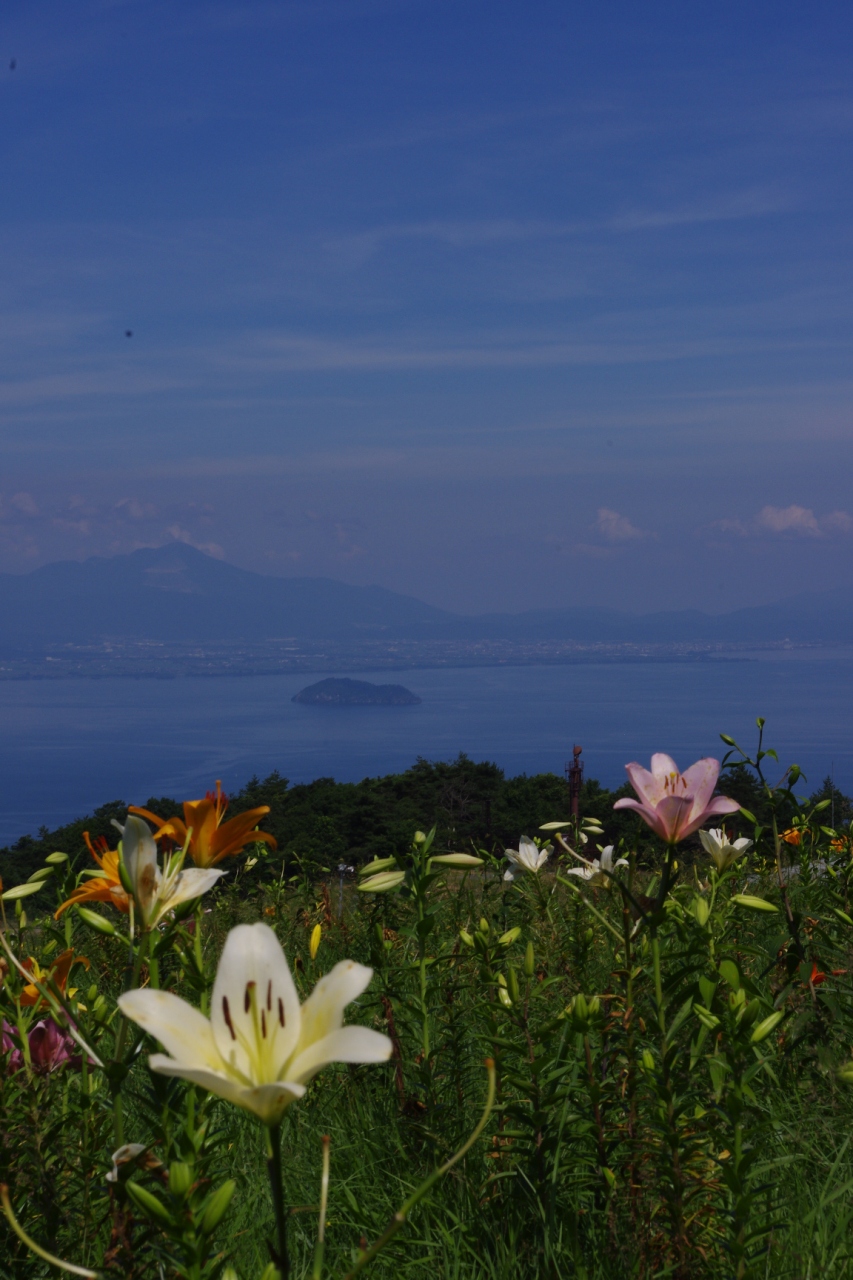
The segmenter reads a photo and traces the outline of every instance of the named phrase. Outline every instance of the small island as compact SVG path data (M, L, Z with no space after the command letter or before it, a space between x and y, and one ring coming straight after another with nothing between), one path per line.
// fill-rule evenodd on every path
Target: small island
M302 690L292 698L293 702L316 705L413 705L421 703L421 699L403 686L395 684L376 685L369 682L344 678L327 678Z

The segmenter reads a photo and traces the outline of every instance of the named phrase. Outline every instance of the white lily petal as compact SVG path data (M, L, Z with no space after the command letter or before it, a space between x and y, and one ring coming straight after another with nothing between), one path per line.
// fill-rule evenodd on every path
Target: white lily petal
M301 1009L301 1032L295 1053L300 1054L313 1043L322 1039L342 1027L345 1008L365 991L373 976L373 969L349 960L339 962L327 975L320 979Z
M259 1069L275 1078L294 1051L299 1039L301 1023L299 999L281 946L273 930L263 923L237 926L229 932L219 964L211 1001L211 1022L214 1040L223 1059L245 1076L260 1081ZM259 1061L259 1052L266 1058L264 1068Z
M173 1058L180 1062L206 1066L215 1071L222 1069L223 1064L215 1044L210 1023L201 1012L173 993L148 988L129 991L118 997L120 1011L156 1038Z
M288 1068L288 1078L302 1082L307 1081L326 1064L333 1062L360 1063L376 1063L389 1060L393 1050L392 1042L388 1037L371 1029L357 1026L347 1026L338 1029L310 1045L294 1059Z
M130 815L122 829L122 859L134 889L134 893L145 923L149 923L149 917L161 885L161 874L157 864L157 847L149 828L141 818Z
M275 1082L258 1086L245 1086L222 1072L211 1071L179 1062L164 1055L154 1054L149 1059L150 1068L159 1073L188 1080L260 1117L266 1123L276 1123L287 1106L304 1095L305 1088L297 1082Z
M273 1083L261 1085L243 1092L239 1105L259 1116L264 1123L271 1124L277 1123L286 1108L293 1102L303 1097L305 1092L305 1086L295 1082L273 1082Z

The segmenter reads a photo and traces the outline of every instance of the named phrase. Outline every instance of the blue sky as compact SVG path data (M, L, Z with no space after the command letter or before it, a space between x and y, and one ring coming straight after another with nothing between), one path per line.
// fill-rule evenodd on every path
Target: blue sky
M715 4L310 0L301 3L7 0L0 21L0 570L19 572L53 559L117 553L179 537L262 573L323 575L392 587L462 612L575 604L722 610L811 588L853 587L851 197L853 193L853 9L842 3Z

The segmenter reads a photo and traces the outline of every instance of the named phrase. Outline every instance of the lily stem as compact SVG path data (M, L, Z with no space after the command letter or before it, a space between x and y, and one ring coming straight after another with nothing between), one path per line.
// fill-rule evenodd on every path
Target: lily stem
M267 1165L270 1182L276 1225L277 1245L276 1256L273 1260L283 1280L287 1280L290 1274L290 1265L287 1238L287 1215L284 1204L281 1145L281 1124L267 1127Z
M330 1165L330 1139L328 1135L324 1135L322 1139L322 1168L318 1231L312 1274L312 1280L322 1280L325 1229L328 1200L328 1196Z
M114 1092L113 1104L114 1124L114 1134L117 1147L124 1144L124 1125L121 1086L122 1082L114 1078L112 1084ZM129 983L125 990L137 988L142 964L148 948L149 935L147 930L141 934L135 955ZM117 1068L123 1059L128 1028L128 1020L122 1015L116 1041L113 1063Z

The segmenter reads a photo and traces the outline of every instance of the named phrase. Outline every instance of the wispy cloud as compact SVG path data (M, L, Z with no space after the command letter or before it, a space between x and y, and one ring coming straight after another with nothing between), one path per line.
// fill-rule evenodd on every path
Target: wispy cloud
M598 510L596 524L597 531L609 542L614 543L628 542L653 536L648 532L641 529L636 526L626 517L611 509L603 507Z
M712 527L720 532L742 537L771 536L783 536L805 538L818 538L838 534L846 534L853 531L853 517L845 511L837 510L820 517L816 516L813 509L797 504L781 507L767 504L763 507L754 518L745 522L738 518L723 518L713 522Z
M217 543L209 541L202 541L193 536L193 534L176 523L170 526L167 531L171 538L205 552L214 557L220 559L224 558L225 553L223 548Z
M820 536L820 527L813 511L798 505L793 504L785 508L768 505L761 509L755 521L756 526L759 530L774 533L792 533L808 536Z

